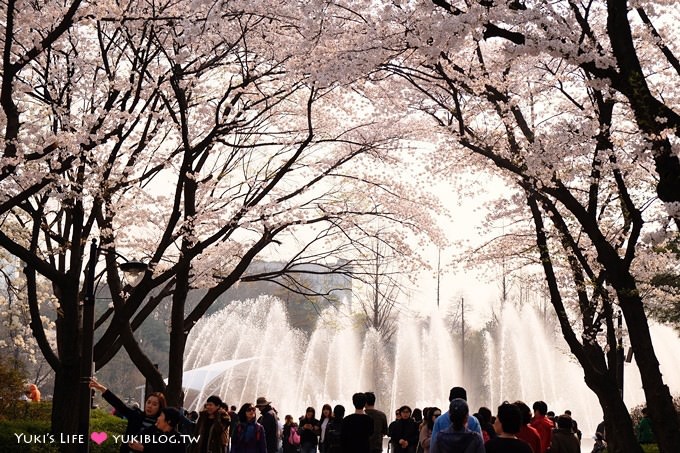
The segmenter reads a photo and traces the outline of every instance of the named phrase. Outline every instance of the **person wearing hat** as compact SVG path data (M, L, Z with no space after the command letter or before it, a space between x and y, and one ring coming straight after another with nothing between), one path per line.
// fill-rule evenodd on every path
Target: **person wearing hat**
M230 418L227 412L223 407L223 402L219 396L213 395L207 399L203 410L199 414L194 433L200 437L197 442L192 444L190 448L190 453L223 453L229 441L228 430L230 423Z
M467 402L461 398L455 398L451 400L447 414L450 421L450 425L434 434L430 444L430 453L485 453L485 447L481 436L477 433L473 432L468 429L469 409Z
M183 418L179 410L171 407L165 407L161 409L155 424L155 425L147 428L141 432L138 438L128 444L129 448L133 451L137 452L152 453L186 453L186 446L177 428Z
M448 410L437 418L434 424L432 431L431 444L435 436L440 430L446 429L451 423ZM467 427L470 431L475 432L479 435L480 439L483 439L480 423L474 415L469 415L467 419ZM466 390L461 387L453 387L450 391L449 400L450 402L457 398L467 401L467 397Z
M276 410L272 408L271 403L267 398L262 396L257 398L255 407L260 411L260 416L257 421L260 424L264 427L265 432L266 444L268 453L276 453L278 450L279 428L278 418Z

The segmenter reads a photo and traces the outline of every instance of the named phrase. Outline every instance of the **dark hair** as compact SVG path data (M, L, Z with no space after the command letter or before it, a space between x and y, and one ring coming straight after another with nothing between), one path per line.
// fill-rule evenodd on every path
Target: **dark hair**
M249 403L244 403L241 407L238 412L238 420L241 422L246 422L247 420L246 414L248 410L254 408L253 404Z
M480 422L480 425L483 427L490 423L492 415L491 411L489 408L485 407L480 407L478 411L478 418Z
M160 411L164 416L167 423L175 430L179 424L181 420L181 416L180 412L176 409L172 407L163 407Z
M467 401L467 397L466 390L462 387L454 387L450 389L449 400L450 401L454 400L452 399L460 398Z
M306 418L307 414L307 413L312 412L312 418L316 417L315 416L315 409L312 407L307 407L305 411L305 416L302 418Z
M355 393L352 397L352 402L353 404L356 409L362 409L365 407L366 403L366 397L365 393Z
M223 403L220 397L216 395L210 395L212 396L208 397L206 403L212 403L217 406L220 407L221 407Z
M571 430L573 426L571 417L568 415L560 415L557 419L557 427L563 429L567 429Z
M420 408L415 408L413 411L412 417L415 421L419 423L422 421L423 417L423 413Z
M401 415L401 412L406 411L413 413L412 412L411 408L408 405L404 405L399 408L399 412Z
M531 419L531 410L528 406L527 404L520 400L517 401L513 403L520 411L521 419L521 423L524 425L530 423Z
M469 413L469 407L464 399L460 398L455 398L450 402L448 414L452 424L455 431L460 431L464 429L466 420Z
M432 430L435 422L433 419L434 414L438 411L441 416L441 409L437 407L430 407L426 409L426 415L425 413L424 424L425 422L428 428L428 429Z
M160 414L161 410L167 407L167 404L166 399L163 393L161 392L153 392L149 394L148 394L145 400L145 403L151 397L155 397L158 399L159 403L159 411L156 415Z
M322 407L320 421L324 421L325 418L330 418L329 419L333 418L333 414L331 405L329 404L324 404ZM329 413L328 417L325 416L324 414L324 410L325 410L328 409Z
M374 405L376 400L376 396L374 392L365 392L366 400L366 405L372 406Z
M501 424L503 432L511 434L515 434L520 431L521 423L521 416L519 408L516 405L505 402L498 407L498 412L497 417Z
M333 414L334 418L339 420L343 418L345 413L345 407L342 405L336 405L334 409L333 410Z
M544 415L548 412L548 408L547 404L543 401L537 401L535 402L534 402L532 407L534 411L540 413L538 414Z

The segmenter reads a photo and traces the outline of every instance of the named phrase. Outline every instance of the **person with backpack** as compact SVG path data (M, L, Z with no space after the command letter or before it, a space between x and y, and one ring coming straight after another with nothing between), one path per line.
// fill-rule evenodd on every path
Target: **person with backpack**
M285 422L282 431L282 441L283 453L295 453L299 452L300 442L300 436L298 432L298 425L294 421L293 415L285 415Z
M467 428L467 424L469 416L469 408L466 401L461 398L456 398L451 400L449 407L448 414L451 422L448 427L437 432L433 436L430 445L430 453L485 453L485 447L482 438L475 432L471 431Z
M238 413L239 422L234 431L232 443L231 453L267 453L266 435L263 426L256 421L256 407L249 403L245 403L241 408Z
M345 407L342 405L336 405L333 410L333 420L328 424L324 441L324 453L342 453L342 441L341 437L342 435L343 421L345 414Z

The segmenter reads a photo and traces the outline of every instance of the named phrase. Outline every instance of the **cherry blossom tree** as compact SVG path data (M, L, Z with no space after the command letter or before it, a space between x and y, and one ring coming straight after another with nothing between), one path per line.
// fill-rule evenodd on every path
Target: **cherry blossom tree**
M675 218L673 204L658 203L657 195L674 184L659 169L659 161L674 160L672 131L653 134L643 126L626 83L606 80L592 68L615 67L615 59L600 48L589 53L577 51L592 39L591 31L579 33L585 22L564 20L568 13L578 15L579 8L586 8L595 28L597 13L606 13L601 4L541 5L518 12L510 5L489 8L472 5L467 12L440 8L441 2L433 7L419 6L410 12L400 57L384 61L383 70L406 82L412 89L402 91L406 101L402 107L419 111L439 126L441 155L433 165L448 173L476 167L499 169L499 175L518 187L517 193L499 203L494 212L516 228L496 250L534 250L533 261L543 268L563 335L584 370L585 380L601 400L609 433L615 432L612 451L638 451L628 413L616 388L616 335L613 317L617 307L623 312L641 376L662 451L673 451L680 447L678 424L668 387L664 384L651 341L645 310L645 288L652 273L673 269L675 260L669 253L655 255L657 245L676 235L668 221ZM513 15L524 16L523 28L543 38L529 45L495 26ZM663 72L648 53L655 45L642 45L649 65ZM663 82L656 81L655 90L663 91ZM665 194L660 200L671 201Z
M351 89L352 77L310 76L303 63L310 46L307 33L326 34L307 21L308 12L301 5L250 5L240 2L158 5L135 2L89 5L80 9L78 19L20 72L21 88L7 91L12 104L25 106L15 139L17 146L32 147L36 142L53 143L55 156L43 151L43 159L15 159L24 167L2 182L15 197L7 201L5 214L20 220L29 238L22 243L0 229L0 246L24 262L32 331L40 350L56 373L52 423L54 432L75 432L77 419L67 408L77 397L81 366L83 275L90 238L98 239L103 263L95 270L111 291L112 303L98 319L94 359L100 369L123 347L153 387L165 391L171 404L182 404L182 361L187 336L194 325L227 289L244 279L270 279L273 274L292 288L303 288L300 271L307 264L323 265L330 274L361 268L366 223L378 218L403 234L436 235L428 212L436 203L414 184L401 183L392 178L400 166L402 117L385 115L365 116L375 107ZM135 339L134 333L166 297L171 300L168 386ZM127 286L116 269L119 255L146 259L151 266L136 287ZM283 258L284 266L272 274L247 273L253 259L273 256ZM52 287L57 309L46 313L39 287L47 282ZM45 315L55 318L56 346L52 344L41 321ZM193 289L204 290L196 305L186 305L187 294ZM29 24L30 18L14 14L15 24ZM400 242L402 255L411 255L406 242Z
M506 58L513 58L518 55L545 54L561 60L584 71L593 82L604 84L621 95L629 106L636 125L645 136L645 147L652 156L657 177L657 193L659 198L668 204L669 214L678 222L677 204L680 200L680 160L677 156L677 143L680 130L680 115L677 111L677 95L668 88L675 85L680 75L680 64L674 44L679 39L671 18L677 11L677 3L664 1L632 2L609 1L580 3L567 0L547 4L543 2L478 2L461 8L446 0L432 0L435 7L448 13L448 18L444 20L453 30L468 30L485 39L500 38L508 43ZM439 35L427 38L439 41L453 38Z

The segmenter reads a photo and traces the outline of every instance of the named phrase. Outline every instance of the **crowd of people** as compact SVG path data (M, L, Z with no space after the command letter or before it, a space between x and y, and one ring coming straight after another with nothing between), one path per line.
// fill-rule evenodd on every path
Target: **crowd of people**
M128 406L102 384L92 378L90 387L101 392L103 397L115 410L118 415L128 420L120 452L218 453L382 453L384 436L389 437L388 452L397 453L580 453L581 431L568 410L557 417L542 400L534 402L531 408L522 401L503 402L493 415L490 409L483 407L473 414L469 409L466 390L460 386L452 388L449 395L449 404L444 410L434 407L412 409L405 405L396 410L395 417L389 424L386 414L375 407L376 397L372 391L352 395L352 412L346 415L346 407L324 404L319 415L311 406L297 419L291 415L284 415L282 423L277 411L266 397L259 397L254 404L245 402L238 411L215 395L208 397L199 413L168 407L162 393L149 394L142 408ZM593 452L601 451L607 445L604 429L600 423Z

